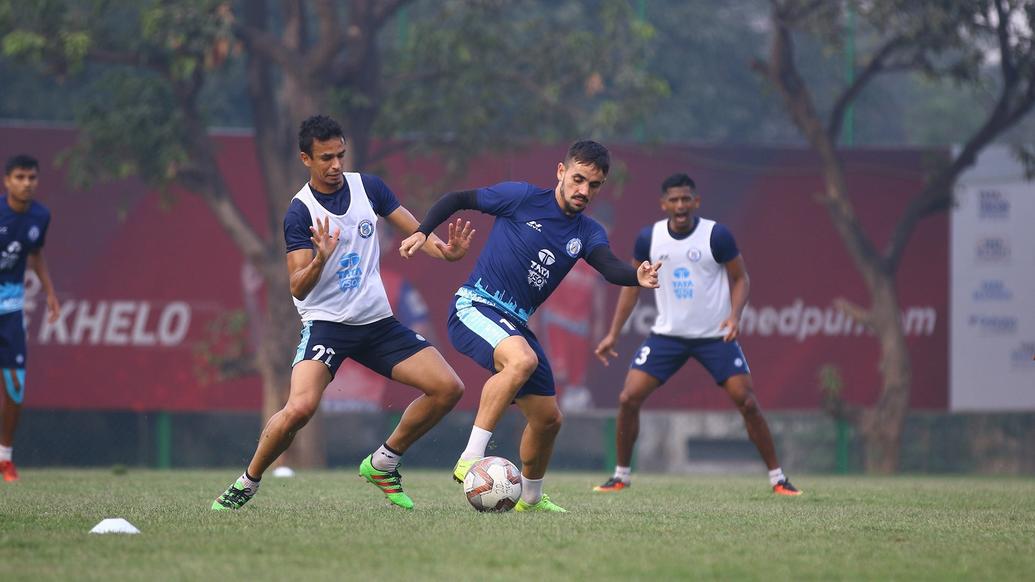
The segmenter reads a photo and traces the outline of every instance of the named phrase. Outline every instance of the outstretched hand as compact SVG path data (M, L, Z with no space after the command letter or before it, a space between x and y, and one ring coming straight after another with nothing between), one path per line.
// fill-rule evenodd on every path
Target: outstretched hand
M461 227L462 221L459 217L455 222L448 223L448 241L444 243L440 240L436 240L435 244L440 250L444 258L449 261L455 261L461 259L468 252L474 234L476 230L472 228L469 220Z
M659 287L658 278L658 272L663 264L659 261L652 265L649 261L645 261L637 268L637 278L641 287L654 289Z
M401 242L399 251L401 256L406 259L410 258L423 247L424 244L427 240L427 236L420 232L416 232L411 235Z
M309 227L313 235L310 239L313 244L317 256L322 262L326 262L333 253L340 239L340 228L336 228L333 233L329 233L329 217L325 217L322 223L318 217L314 225Z

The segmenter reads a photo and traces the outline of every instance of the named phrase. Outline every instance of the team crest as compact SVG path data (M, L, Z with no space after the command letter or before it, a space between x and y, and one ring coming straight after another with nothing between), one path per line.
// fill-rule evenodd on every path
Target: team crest
M368 238L372 235L374 230L373 223L369 220L365 219L359 223L358 228L359 233L362 238Z
M577 258L579 254L582 249L582 243L581 239L577 238L573 238L569 240L566 246L566 250L567 254L573 258Z
M40 230L38 226L33 225L28 232L28 237L31 241L35 242L39 238L40 234Z
M692 248L687 255L691 262L697 262L701 259L702 255L700 249L696 248Z

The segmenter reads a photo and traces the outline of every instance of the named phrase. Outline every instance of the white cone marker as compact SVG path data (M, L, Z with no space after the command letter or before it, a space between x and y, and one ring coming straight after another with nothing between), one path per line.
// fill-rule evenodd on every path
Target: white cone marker
M105 518L90 530L90 533L103 534L113 533L124 534L138 534L142 532L126 520L122 518Z

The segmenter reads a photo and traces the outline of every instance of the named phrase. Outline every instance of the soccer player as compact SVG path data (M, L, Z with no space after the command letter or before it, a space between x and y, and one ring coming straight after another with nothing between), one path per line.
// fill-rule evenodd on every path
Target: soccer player
M2 372L4 388L0 401L0 472L5 482L18 481L18 475L13 459L14 438L24 397L27 350L23 310L24 304L24 282L26 265L35 272L45 293L49 320L52 324L59 316L60 308L43 254L43 247L51 216L47 208L33 199L38 183L39 165L36 159L26 155L16 155L6 162L4 172L5 201L0 206L0 368Z
M520 445L522 468L522 496L514 510L565 512L542 492L543 480L562 421L551 367L535 335L528 329L528 320L581 257L613 284L656 288L659 265L644 262L636 268L631 268L613 254L600 224L582 214L604 184L610 165L609 151L594 141L574 142L556 169L558 184L553 188L540 188L524 182L507 182L488 187L446 194L431 208L418 230L401 244L400 253L408 258L424 246L434 229L460 209L476 209L496 217L494 225L476 265L466 283L457 291L449 318L448 331L452 345L494 374L485 384L469 441L454 468L453 478L461 483L472 465L483 456L492 433L509 404L515 403L528 421Z
M801 495L784 475L778 461L770 431L753 392L751 375L744 353L736 340L741 316L748 299L749 279L744 260L730 231L723 225L695 215L701 203L693 181L687 174L674 174L662 183L661 208L668 217L644 228L635 242L634 261L662 260L668 265L655 292L658 314L650 336L644 341L633 359L620 396L616 438L617 464L613 477L593 490L605 492L620 491L630 485L631 458L638 433L640 408L649 395L668 380L691 356L701 363L735 403L743 417L748 434L769 470L770 485L775 494ZM594 350L598 358L607 366L620 332L636 303L639 290L630 288L621 290L609 332Z
M462 395L463 385L454 371L424 337L399 323L393 315L379 272L379 243L375 232L379 216L404 233L414 233L419 223L381 179L373 175L342 172L347 143L339 123L319 114L302 122L298 138L301 158L311 177L291 201L284 222L290 290L302 321L301 341L294 356L289 397L283 409L271 417L260 437L258 447L244 474L211 504L214 510L239 509L256 494L263 473L290 445L296 432L316 413L322 394L345 358L350 358L378 373L424 392L406 408L397 427L379 448L361 462L359 474L382 491L393 505L412 510L414 502L403 490L397 464L407 449L451 410ZM436 239L424 249L430 256L454 262L467 253L474 230L450 223L448 244Z

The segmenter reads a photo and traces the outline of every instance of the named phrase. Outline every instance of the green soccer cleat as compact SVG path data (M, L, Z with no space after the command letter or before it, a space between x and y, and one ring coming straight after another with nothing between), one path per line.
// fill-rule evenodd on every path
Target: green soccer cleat
M469 459L459 459L454 468L452 476L454 481L462 484L467 474L473 465L481 459L480 456L479 458Z
M532 504L528 504L522 499L518 501L514 508L514 511L521 512L548 512L565 513L568 511L553 503L545 493L543 495L539 502Z
M372 455L368 455L362 462L359 469L359 475L378 487L392 504L405 509L412 510L414 506L412 499L402 490L400 473L396 470L389 472L377 470L372 464Z
M249 488L245 487L243 480L238 479L235 483L231 484L224 493L219 496L211 505L211 509L217 511L226 511L239 509L254 496L254 492Z

